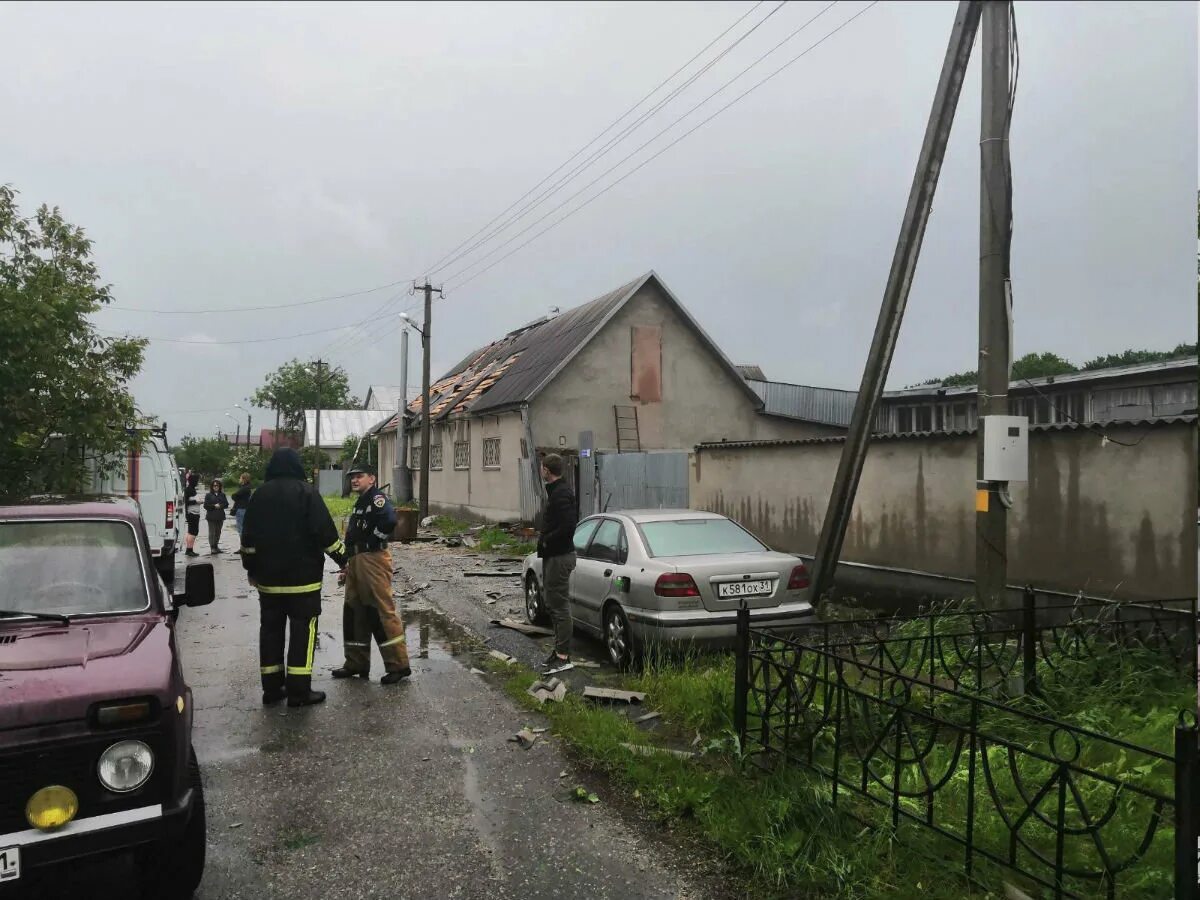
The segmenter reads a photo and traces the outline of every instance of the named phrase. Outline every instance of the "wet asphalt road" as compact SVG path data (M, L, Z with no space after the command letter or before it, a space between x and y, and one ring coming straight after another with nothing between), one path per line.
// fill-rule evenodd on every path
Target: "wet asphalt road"
M493 684L470 671L469 637L437 609L442 606L479 633L498 610L482 604L484 590L500 590L514 599L493 606L520 612L519 580L466 584L460 573L473 562L449 558L453 551L396 547L397 591L426 582L430 587L402 600L414 673L411 680L386 689L377 682L383 666L375 650L372 681L333 681L327 672L340 663L340 589L328 563L313 686L330 694L325 705L298 710L261 706L257 653L257 601L234 554L214 557L218 597L210 607L182 610L177 629L185 670L195 696L195 746L203 770L208 812L208 864L197 900L383 898L696 898L710 895L611 806L579 804L568 799L574 785L595 786L586 774L577 772L548 735L527 751L507 739L538 718L520 710ZM79 870L68 896L127 897L128 864L116 861ZM517 633L491 630L489 644L533 663L547 653L541 643ZM229 532L223 545L236 547L236 536Z

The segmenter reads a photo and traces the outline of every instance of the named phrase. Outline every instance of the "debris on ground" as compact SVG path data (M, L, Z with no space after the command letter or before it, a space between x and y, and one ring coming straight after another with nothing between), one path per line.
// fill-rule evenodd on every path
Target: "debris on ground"
M583 693L584 699L622 701L630 704L644 702L647 695L642 692L629 691L591 686L586 686Z
M480 675L482 676L487 674L482 670L474 667L470 669L470 674Z
M632 721L639 724L661 717L661 713L657 711L652 711L636 718Z
M520 578L521 572L483 571L478 571L470 572L463 572L463 577L486 578L500 577L509 578Z
M506 618L504 619L495 619L490 621L491 626L508 628L530 636L538 637L543 636L553 636L554 630Z
M649 745L626 743L622 743L621 746L629 751L638 755L648 756L659 755L669 755L684 759L693 759L698 755L694 752L677 750Z
M500 661L510 665L514 664L518 661L513 657L498 650L489 650L489 656Z
M508 740L517 743L524 749L529 750L537 740L537 735L528 728L524 728Z
M548 727L541 727L537 728L530 729L535 735L539 735L545 733L549 730Z
M600 798L597 794L587 791L583 786L576 786L572 795L575 800L579 802L586 802L594 804L600 802Z
M464 537L462 540L462 544L469 549L475 549L478 545L478 541L472 538L468 537Z
M598 669L601 667L600 663L589 660L577 659L573 661L576 668L591 668Z
M567 685L557 678L553 677L546 680L536 682L527 689L527 693L544 705L546 701L562 702L567 692Z
M230 823L229 829L236 829L242 827L243 823L241 822Z
M430 528L435 525L437 520L436 517L431 516L427 517L420 522L421 527L426 528Z

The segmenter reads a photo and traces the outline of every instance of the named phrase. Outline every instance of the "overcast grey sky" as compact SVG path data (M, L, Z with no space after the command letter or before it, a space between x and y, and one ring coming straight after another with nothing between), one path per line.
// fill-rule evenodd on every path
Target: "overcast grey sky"
M25 212L54 203L94 238L96 259L122 307L183 310L273 305L361 290L418 276L530 188L746 12L753 2L475 4L0 4L1 179L17 187ZM434 308L434 377L470 351L556 306L575 306L653 267L734 361L759 363L773 380L857 388L955 9L954 3L881 2L788 69L562 224L468 284L452 275L579 189L707 96L827 5L790 2L588 171L473 257L435 273L450 289ZM1021 78L1013 127L1015 353L1050 350L1077 361L1131 347L1167 348L1196 337L1197 12L1194 3L1017 3ZM394 288L349 299L274 311L183 316L108 309L95 318L100 328L202 343L152 343L135 392L143 408L168 420L174 437L232 426L222 413L245 399L277 364L320 354L346 367L360 397L370 383L399 383L397 313L417 300ZM976 350L979 87L977 48L959 110L889 384L891 388L974 366ZM837 4L700 110L579 198L577 204L868 5L856 0ZM203 343L291 335L362 321L382 307L374 328L251 344ZM671 84L675 86L778 4L767 1ZM571 209L569 205L486 262L492 262ZM410 384L421 372L414 342Z

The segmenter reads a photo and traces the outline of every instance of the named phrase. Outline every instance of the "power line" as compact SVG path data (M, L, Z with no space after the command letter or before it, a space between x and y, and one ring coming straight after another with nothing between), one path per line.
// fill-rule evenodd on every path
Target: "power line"
M300 301L269 305L204 309L162 309L108 305L103 308L158 314L195 315L218 313L236 313L298 307L366 295L397 286L406 282L405 280L342 294Z
M570 183L576 176L585 171L685 90L749 37L768 20L782 9L789 0L784 0L701 68L593 153L552 185L478 241L432 270L431 274L447 267L470 255L473 251L486 244ZM827 9L837 4L835 0Z
M454 286L459 288L479 277L531 243L539 237L577 213L720 115L758 88L774 78L877 5L878 0L872 2L777 69L753 85L722 107L597 193L494 262ZM448 277L446 281L451 282L508 245L581 195L681 121L779 47L782 43L765 54L674 123L646 142L580 190L483 257ZM824 10L787 38L785 42L830 8Z
M480 235L542 186L551 178L576 159L635 110L683 71L757 9L766 0L761 0L752 7L702 49L644 96L592 139L505 209L469 237L443 256L428 270L431 274L447 265L446 260Z
M280 341L326 333L356 327L351 324L330 328L295 334L260 338L204 341L128 334L128 332L118 332L93 326L97 332L119 337L134 338L141 338L153 343L171 343L204 346L220 346L240 344L253 344Z

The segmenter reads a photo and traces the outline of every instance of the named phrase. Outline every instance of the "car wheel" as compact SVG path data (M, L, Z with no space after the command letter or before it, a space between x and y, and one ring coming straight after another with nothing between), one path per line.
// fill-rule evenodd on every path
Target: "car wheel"
M527 577L525 587L525 615L528 622L534 625L546 625L549 621L549 616L545 607L543 594L539 581L531 572Z
M172 842L166 841L152 845L140 854L139 865L142 896L147 900L190 900L199 886L205 866L206 850L206 819L202 780L197 759L193 748L189 754L188 771L188 782L194 793L193 805L190 817L178 839Z
M619 669L626 670L632 667L637 657L634 637L626 615L618 603L612 602L605 608L603 622L603 638L610 662Z

